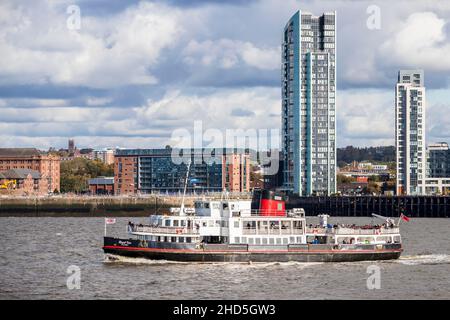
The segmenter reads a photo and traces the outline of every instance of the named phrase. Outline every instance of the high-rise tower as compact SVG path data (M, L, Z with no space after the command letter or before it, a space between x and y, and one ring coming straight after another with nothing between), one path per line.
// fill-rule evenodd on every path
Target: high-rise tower
M282 144L284 159L283 177L285 189L299 195L326 194L336 193L336 21L336 12L326 13L320 16L314 16L310 13L298 11L291 17L284 29L282 51Z
M400 70L398 74L398 81L396 85L395 114L396 126L395 130L396 134L396 183L397 195L413 195L422 194L425 192L422 187L425 183L426 173L425 121L425 98L424 75L423 70Z

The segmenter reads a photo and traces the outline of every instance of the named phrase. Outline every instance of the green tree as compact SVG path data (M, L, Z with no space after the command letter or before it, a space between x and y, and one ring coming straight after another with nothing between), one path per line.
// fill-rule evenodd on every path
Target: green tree
M95 178L101 176L113 176L114 172L113 165L108 165L98 160L90 160L82 158L78 158L68 161L63 161L61 164L61 192L71 192L80 193L88 190L88 180L91 178Z

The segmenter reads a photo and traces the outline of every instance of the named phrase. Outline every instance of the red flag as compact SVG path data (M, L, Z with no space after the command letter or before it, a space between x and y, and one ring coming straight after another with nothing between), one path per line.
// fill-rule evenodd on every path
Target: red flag
M407 222L409 222L410 218L406 216L402 213L400 217L401 219Z

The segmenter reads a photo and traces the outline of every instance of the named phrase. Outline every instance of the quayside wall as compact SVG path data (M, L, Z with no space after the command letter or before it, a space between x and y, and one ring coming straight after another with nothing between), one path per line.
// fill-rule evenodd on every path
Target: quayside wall
M147 216L151 214L161 214L168 213L170 207L180 207L182 196L152 195L135 197L94 196L84 197L71 197L65 196L32 198L34 197L0 197L0 216L38 217L43 216L66 217L138 216ZM368 217L373 213L397 218L401 212L410 217L450 217L450 196L340 196L334 197L321 196L301 197L289 196L286 208L304 208L307 216L314 216L320 214L327 214L331 216L354 217ZM194 201L199 196L188 196L185 200L186 207L192 207ZM240 199L250 199L250 195L240 195ZM214 198L220 199L220 195Z
M161 214L169 211L169 207L180 206L182 197L163 197L157 196L135 197L114 197L110 196L100 197L62 197L48 197L34 198L30 197L12 198L0 198L0 216L40 217L41 216L70 217L85 217L90 216L94 217L107 216L147 216L151 214ZM193 198L188 197L185 201L186 206L193 206Z
M385 216L394 217L398 217L402 211L407 217L438 217L442 218L446 217L450 217L450 196L329 196L298 197L290 196L287 203L287 208L293 208L297 207L305 209L306 215L311 216L322 214L328 214L331 216L354 217L364 217L371 216L373 213Z

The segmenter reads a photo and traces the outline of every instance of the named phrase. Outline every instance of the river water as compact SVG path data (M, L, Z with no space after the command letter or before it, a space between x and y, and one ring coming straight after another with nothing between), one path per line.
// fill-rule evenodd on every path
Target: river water
M101 249L104 226L104 218L0 218L1 245L0 250L0 299L301 299L450 299L450 219L414 219L401 225L405 250L400 260L379 262L323 263L208 264L182 263L126 258L113 262L107 262ZM108 225L108 234L124 236L125 226L129 218L118 218L116 225ZM335 218L329 222L365 224L373 220L369 218ZM76 286L69 290L67 282L69 276L68 269L80 271L79 290L71 277L69 283ZM367 270L380 270L379 290L376 282L370 281L373 289L368 289L367 280L372 274ZM132 219L139 222L142 218Z

